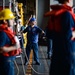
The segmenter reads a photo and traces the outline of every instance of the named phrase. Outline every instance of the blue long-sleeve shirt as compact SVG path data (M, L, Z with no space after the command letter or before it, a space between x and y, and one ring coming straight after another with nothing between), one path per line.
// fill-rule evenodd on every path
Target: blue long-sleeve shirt
M65 39L70 40L72 36L72 28L74 27L75 29L75 24L71 14L69 12L65 12L62 16L61 25L62 25L63 35L65 38Z
M43 32L42 31L42 29L35 25L34 27L28 26L23 32L23 33L27 32L27 42L32 43L37 43L38 41L39 33Z
M8 44L11 45L11 41L7 35L4 31L0 31L0 47L2 47ZM10 60L14 60L15 58L15 56L8 56L10 57L4 56L0 54L0 60L3 59L1 60L6 61L10 59Z

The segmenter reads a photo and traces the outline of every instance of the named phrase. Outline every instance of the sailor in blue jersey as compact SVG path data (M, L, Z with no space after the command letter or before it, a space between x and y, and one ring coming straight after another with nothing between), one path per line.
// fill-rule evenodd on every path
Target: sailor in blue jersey
M12 25L13 26L14 19L15 17L10 9L6 8L7 9L2 9L4 10L0 11L0 75L15 75L14 66L14 62L13 61L15 60L16 56L11 54L14 52L14 54L16 50L17 52L18 48L20 48L20 47L15 38L14 39L15 36L12 31L13 30L9 28L8 25L11 26ZM10 20L10 25L8 21L8 20Z
M29 22L29 26L23 31L23 33L27 32L27 39L26 52L28 59L29 59L30 54L32 48L33 50L34 56L34 60L38 66L39 65L40 65L38 54L38 41L39 33L45 34L44 33L44 31L36 25L36 19L35 18L31 18ZM27 66L28 63L26 57L25 59L25 63Z
M75 40L74 41L75 37L73 34L74 33L75 35L75 16L73 12L72 13L73 0L56 0L60 3L57 5L52 5L50 6L52 10L52 11L49 12L44 15L50 16L49 25L48 24L49 28L48 26L50 32L47 34L50 34L50 38L52 38L53 42L53 51L52 55L50 68L49 75L75 75L75 50L74 46Z

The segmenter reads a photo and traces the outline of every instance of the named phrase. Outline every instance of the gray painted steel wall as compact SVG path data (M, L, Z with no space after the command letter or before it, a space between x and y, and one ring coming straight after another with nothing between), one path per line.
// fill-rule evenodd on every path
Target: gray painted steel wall
M49 11L50 11L50 5L54 4L58 4L58 1L50 0L36 0L36 15L37 21L37 25L43 29L45 29L45 28L47 24L48 18L44 18L44 15L43 17L44 13L45 13ZM74 6L75 4L75 0L74 1Z
M37 21L37 25L43 29L44 29L44 28L47 23L47 19L44 18L44 14L48 11L49 11L49 8L50 4L49 0L36 0L36 15Z

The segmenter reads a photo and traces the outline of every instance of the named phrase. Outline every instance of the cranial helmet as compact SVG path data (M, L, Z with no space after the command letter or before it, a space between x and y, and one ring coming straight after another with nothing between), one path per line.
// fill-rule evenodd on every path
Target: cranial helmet
M31 18L29 22L36 21L36 19L35 18Z
M21 22L23 21L20 19L18 19L18 23Z
M12 11L10 9L6 8L7 9L3 9L0 13L0 20L4 20L13 19L15 18Z

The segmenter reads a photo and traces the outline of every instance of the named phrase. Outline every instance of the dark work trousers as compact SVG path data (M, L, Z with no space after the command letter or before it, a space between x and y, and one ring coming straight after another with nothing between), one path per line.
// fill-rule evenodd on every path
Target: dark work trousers
M72 58L73 56L72 61L71 72L71 74L69 75L75 75L75 40L73 43L74 50L73 48Z
M74 42L70 40L66 40L61 37L57 37L59 36L55 37L55 39L53 41L53 52L51 61L50 70L49 72L51 73L48 75L75 75L75 42Z
M52 44L52 39L47 38L47 54L50 58L52 55L52 46L53 42Z
M25 58L25 62L27 62L27 59L28 57L28 61L29 59L29 58L31 50L33 50L34 56L34 61L39 62L38 53L38 43L27 43L26 49L26 53L27 57L27 58L26 57Z
M13 63L14 57L9 57L1 56L0 54L0 75L15 75L14 70L14 61Z
M20 35L18 35L18 37L20 44L21 49L24 49L24 37Z
M23 37L21 37L19 41L20 41L20 45L22 49L24 48L24 44Z

